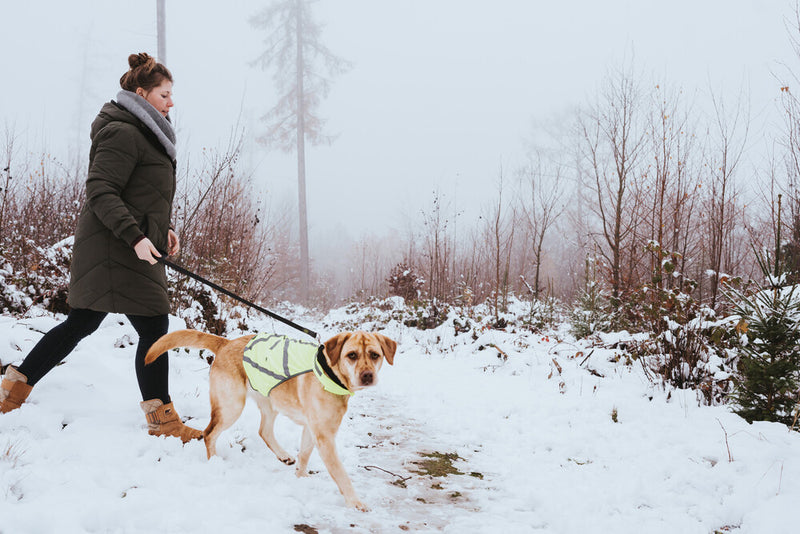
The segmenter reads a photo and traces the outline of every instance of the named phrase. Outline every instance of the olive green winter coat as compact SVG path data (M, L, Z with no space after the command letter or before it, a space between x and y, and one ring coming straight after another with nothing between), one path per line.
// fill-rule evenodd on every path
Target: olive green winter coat
M75 237L68 302L71 307L115 313L149 316L168 314L170 310L165 269L162 264L151 265L136 256L133 244L141 235L147 236L162 253L167 250L167 239L175 187L175 163L152 132L129 111L112 101L104 105L92 125L88 175L86 186L86 200L79 218Z

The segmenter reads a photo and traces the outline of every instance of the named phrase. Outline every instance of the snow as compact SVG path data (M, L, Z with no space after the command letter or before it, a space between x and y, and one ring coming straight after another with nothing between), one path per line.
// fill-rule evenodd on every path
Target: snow
M391 321L382 332L400 343L394 366L383 366L377 386L356 394L337 437L338 451L361 499L372 509L365 514L348 508L315 451L309 466L317 474L300 480L269 451L258 436L258 412L252 404L218 442L220 456L207 461L203 444L148 436L133 369L135 332L122 316L109 316L98 330L38 384L22 409L0 416L0 533L33 533L272 532L635 533L796 533L795 507L800 498L800 434L773 423L748 424L724 406L701 406L695 391L667 389L649 381L640 364L618 355L626 333L605 336L603 345L574 341L563 328L543 334L482 328L457 336L450 321L434 330L420 331ZM193 427L204 428L209 418L207 363L197 351L171 352L171 393L177 410ZM59 318L39 313L40 317L19 319L0 315L0 359L17 363ZM425 453L457 454L453 467L462 473L436 477L418 473ZM333 325L355 320L344 308L320 320L291 317L326 336L336 334ZM301 428L280 417L275 432L287 451L297 452ZM250 321L256 329L299 335L277 322ZM182 320L172 317L171 330L182 327Z

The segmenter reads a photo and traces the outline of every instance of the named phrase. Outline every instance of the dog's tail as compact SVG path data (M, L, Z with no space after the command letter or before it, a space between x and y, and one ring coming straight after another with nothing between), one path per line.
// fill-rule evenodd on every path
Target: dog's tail
M226 338L194 330L186 329L169 333L163 336L154 343L147 352L145 359L145 365L149 364L156 360L160 355L171 349L179 347L186 347L203 349L207 349L217 354L220 349L230 341Z

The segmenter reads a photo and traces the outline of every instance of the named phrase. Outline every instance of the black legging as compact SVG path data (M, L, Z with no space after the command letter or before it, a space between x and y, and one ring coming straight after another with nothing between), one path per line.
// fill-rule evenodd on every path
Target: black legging
M47 332L26 357L18 370L27 377L28 384L34 385L69 354L83 338L87 337L97 329L108 313L84 309L72 309L65 321ZM167 354L163 354L152 364L145 366L144 359L147 351L154 342L168 331L168 315L162 315L150 317L133 315L126 315L139 336L135 360L136 375L143 400L158 398L166 405L170 402L168 391L168 376L169 366Z

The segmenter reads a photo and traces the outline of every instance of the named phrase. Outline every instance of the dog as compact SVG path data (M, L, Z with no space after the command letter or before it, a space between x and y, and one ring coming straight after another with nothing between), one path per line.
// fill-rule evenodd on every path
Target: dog
M351 481L338 456L335 444L335 436L346 412L350 396L357 391L376 385L378 373L384 361L393 364L397 343L385 335L360 331L339 333L321 344L304 342L273 334L259 334L230 339L194 330L180 330L162 336L148 351L144 363L150 364L168 350L179 347L205 348L216 354L210 369L210 389L211 419L203 434L208 459L215 455L217 437L240 417L248 396L254 399L261 413L259 435L282 463L292 466L296 462L277 442L272 428L279 412L303 427L300 449L297 456L296 473L298 477L308 476L307 465L315 445L329 473L345 499L345 505L365 512L369 509L357 496ZM263 352L277 354L279 371L269 369ZM306 360L314 360L303 365L289 360L290 352L303 353Z

